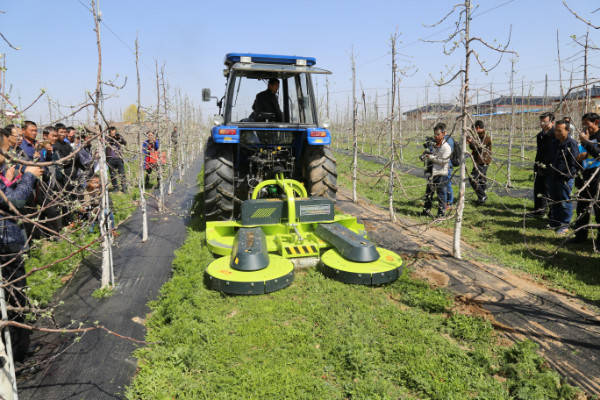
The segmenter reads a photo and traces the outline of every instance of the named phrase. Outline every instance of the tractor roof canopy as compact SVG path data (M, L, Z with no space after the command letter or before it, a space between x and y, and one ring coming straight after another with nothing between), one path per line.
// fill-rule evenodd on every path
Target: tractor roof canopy
M255 54L257 53L228 53L225 57L225 65L230 66L236 63L242 62L243 63L258 63L277 64L288 65L311 66L316 65L316 59L313 57L307 57L283 55Z
M242 76L253 79L276 78L287 78L287 77L302 73L321 74L331 74L331 72L327 70L314 67L292 65L270 64L264 64L242 63L239 62L232 65L230 68L235 71L237 76Z

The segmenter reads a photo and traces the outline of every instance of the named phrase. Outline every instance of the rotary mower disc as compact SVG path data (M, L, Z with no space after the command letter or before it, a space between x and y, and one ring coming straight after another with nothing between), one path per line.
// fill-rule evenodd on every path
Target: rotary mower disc
M353 284L359 284L372 286L386 284L394 281L400 276L402 269L402 258L395 253L389 250L382 248L376 248L380 256L376 261L368 262L353 262L342 257L335 249L331 249L325 252L321 258L323 272L326 276L344 283Z
M243 271L234 269L230 267L231 258L228 256L218 258L210 264L205 271L209 288L229 294L263 294L273 292L284 288L290 285L294 279L293 263L289 260L274 254L269 254L269 265L262 269L254 271Z

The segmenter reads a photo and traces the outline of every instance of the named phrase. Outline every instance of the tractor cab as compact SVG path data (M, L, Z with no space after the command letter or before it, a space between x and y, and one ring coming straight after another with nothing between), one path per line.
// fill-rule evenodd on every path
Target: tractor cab
M312 81L313 74L331 74L327 70L315 67L316 59L311 57L241 53L230 53L225 56L226 89L224 96L217 101L220 113L213 118L214 123L206 152L206 165L215 164L215 172L205 171L206 178L215 184L207 192L208 197L207 214L218 219L232 219L239 215L241 201L248 199L254 188L262 181L275 178L277 174L303 182L311 196L323 196L335 200L337 175L335 160L328 147L331 141L328 121L319 121ZM266 188L261 197L276 196L281 194L277 186ZM271 105L267 110L257 107L259 93ZM203 101L209 101L212 97L209 89L203 89ZM276 90L272 93L267 92L271 86L270 82L277 81ZM216 172L218 176L207 176Z

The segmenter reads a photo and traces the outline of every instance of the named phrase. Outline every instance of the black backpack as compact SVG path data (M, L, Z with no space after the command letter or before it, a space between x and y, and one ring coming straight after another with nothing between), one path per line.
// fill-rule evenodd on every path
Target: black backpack
M460 166L461 156L463 152L462 151L462 147L460 143L456 141L454 141L454 145L450 156L450 161L453 167L457 167Z

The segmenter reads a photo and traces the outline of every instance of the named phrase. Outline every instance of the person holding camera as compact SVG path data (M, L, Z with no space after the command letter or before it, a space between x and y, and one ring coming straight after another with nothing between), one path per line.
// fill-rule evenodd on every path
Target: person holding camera
M469 181L478 198L477 204L481 205L485 203L487 199L486 191L487 185L487 170L492 158L492 142L490 137L486 134L483 121L477 120L474 125L474 130L478 136L475 139L469 135L466 140L471 150L471 154L473 162L473 167Z
M431 151L427 150L421 157L431 165L431 174L428 178L425 197L425 202L422 215L431 216L430 210L432 206L434 193L437 195L438 207L437 217L443 217L446 211L447 199L448 171L448 165L451 154L451 150L450 146L444 139L444 135L445 127L441 122L434 127L434 137L435 143Z

